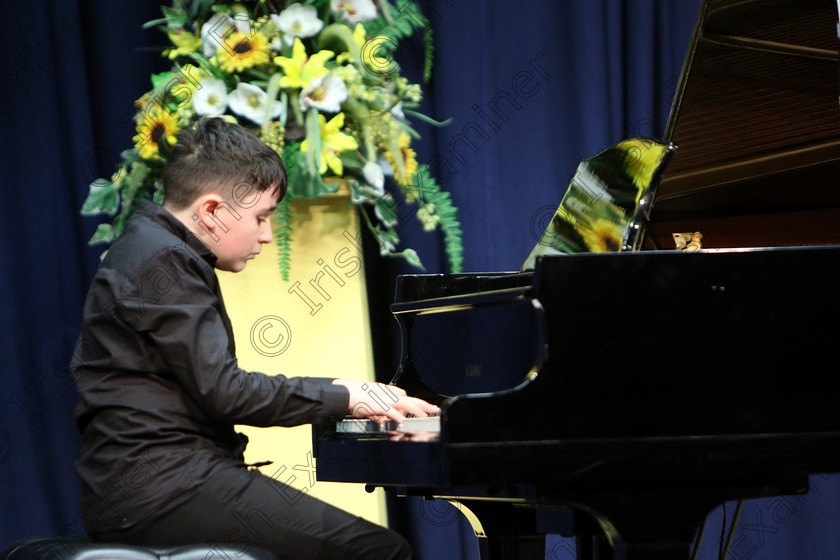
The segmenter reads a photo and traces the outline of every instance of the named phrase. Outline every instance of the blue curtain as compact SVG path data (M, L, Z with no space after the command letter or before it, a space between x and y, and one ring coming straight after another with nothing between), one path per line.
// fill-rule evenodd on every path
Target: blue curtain
M622 139L635 136L661 137L699 6L699 0L672 2L648 0L536 1L514 5L502 2L457 2L453 0L435 0L427 3L437 51L433 77L428 89L428 109L437 119L453 118L449 127L426 129L420 154L458 205L465 235L465 271L518 270L556 208L579 162ZM446 266L421 253L433 270Z
M3 396L0 414L0 546L22 536L79 533L78 483L73 467L79 440L71 417L77 398L67 370L85 293L101 251L85 244L98 223L77 214L92 179L108 175L132 135L133 100L149 87L149 74L166 66L157 55L142 49L161 42L157 30L143 31L140 24L159 16L158 2L106 2L99 0L35 0L5 5L6 27L0 37L4 81L0 85L0 169L2 173L2 266L0 270L0 311ZM465 271L518 270L556 207L579 161L627 137L661 135L700 0L533 0L529 2L430 0L422 2L434 33L437 54L433 79L427 84L423 112L453 122L443 129L423 125L417 159L429 164L458 207L464 233ZM840 542L833 525L840 517L837 479L817 475L811 495L748 501L733 540L730 558L835 558ZM409 499L393 506L393 523L411 538L421 560L474 556L474 540L464 522L448 504ZM396 274L414 271L399 262L378 260L373 249L367 262L378 372L387 379L396 367L396 340L388 310ZM417 248L428 272L448 270L439 237L425 233L410 215L402 223L405 244ZM715 558L724 512L718 509L710 518L700 558ZM413 43L397 53L405 72L417 77L421 46ZM554 536L548 540L546 558L572 558L570 542ZM731 521L735 504L728 504L726 521Z
M159 7L151 2L36 1L4 3L4 15L14 22L0 37L3 81L0 85L0 163L3 203L0 207L3 264L0 268L2 385L0 420L0 548L17 537L79 532L79 483L73 467L80 441L72 418L77 396L67 368L78 332L82 303L102 248L88 248L87 243L97 224L78 215L92 179L109 175L132 134L133 101L144 91L158 58L138 50L152 43L152 32L141 30L142 23L159 15Z

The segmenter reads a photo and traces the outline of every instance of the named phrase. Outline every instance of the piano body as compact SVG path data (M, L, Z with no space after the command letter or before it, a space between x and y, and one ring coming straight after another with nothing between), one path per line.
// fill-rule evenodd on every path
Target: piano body
M442 406L439 433L429 441L392 441L373 430L347 434L335 426L315 426L313 438L318 480L367 483L403 494L452 499L473 522L484 558L543 558L542 532L590 534L610 545L587 547L588 537L578 539L580 558L688 559L694 538L707 513L726 500L807 492L809 473L840 472L840 384L832 366L840 304L835 294L840 280L840 158L840 120L836 0L706 0L702 7L664 138L679 146L641 198L625 250L538 256L532 270L505 273L401 276L392 310L403 332L403 358L393 383ZM673 251L672 233L701 231L704 250Z

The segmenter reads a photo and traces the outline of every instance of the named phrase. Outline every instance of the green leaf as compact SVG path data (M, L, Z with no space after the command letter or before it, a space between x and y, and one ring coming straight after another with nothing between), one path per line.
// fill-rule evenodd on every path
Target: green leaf
M392 227L398 225L398 207L392 196L389 195L380 197L375 201L375 215L380 222L387 227Z
M300 198L313 198L336 190L324 183L322 177L315 171L314 175L310 173L306 161L306 154L300 151L301 142L293 142L284 146L282 158L286 165L288 189L289 195Z
M411 249L406 249L401 252L397 253L392 253L391 256L404 258L408 263L417 268L421 270L425 270L425 269L415 250Z
M155 90L162 88L174 77L174 73L170 71L166 71L151 75L151 81L152 85Z
M167 24L169 20L165 18L161 18L153 20L144 23L141 27L142 29L146 29L157 26Z
M317 47L320 49L328 49L337 52L349 52L354 60L359 71L364 74L365 68L362 59L360 47L357 44L351 30L347 26L335 23L325 27L317 36ZM371 36L375 34L368 34Z
M177 29L185 26L187 17L183 10L176 10L164 6L161 8L166 19L168 27L172 29Z
M385 19L389 23L393 23L393 17L391 13L391 7L387 0L378 0L379 8L380 8L380 12Z
M267 133L273 107L279 91L279 82L282 76L279 72L272 75L268 82L267 91L266 89L267 96L265 114L264 112L262 131L264 135ZM283 106L282 111L278 118L280 123L286 123L287 111L286 103L287 99L284 93L284 96L281 102Z
M113 227L109 224L104 224L99 224L99 225L91 238L88 242L89 245L92 245L104 243L111 243L114 239Z
M408 21L405 19L400 19L395 21L396 26L404 35L409 36L413 31L413 27L410 21Z
M197 63L200 68L212 75L216 79L225 80L227 76L221 69L210 63L209 59L197 52L191 52L186 55Z
M251 68L249 71L251 74L259 78L266 83L273 77L271 76L275 76L278 74L270 74L266 72ZM253 80L249 80L249 82L254 83Z
M122 232L125 224L130 217L134 212L142 199L150 198L148 192L143 188L149 175L150 169L146 164L139 162L132 165L129 173L125 178L122 193L122 206L119 214L113 223L114 238L118 237Z
M314 176L304 171L301 175L302 180L299 186L300 188L296 190L296 195L305 198L315 198L331 192L335 192L335 188L325 184L321 176L316 173Z
M325 27L317 36L317 47L320 49L328 49L338 52L349 52L356 60L360 60L360 48L356 42L352 32L347 26L340 24L332 24Z
M155 189L152 199L155 203L159 204L163 204L164 200L164 192L163 183L160 179L155 181L154 185Z
M316 176L319 174L321 150L321 145L320 126L317 109L311 107L306 114L305 123L307 144L307 148L305 154L305 159L308 176Z
M364 166L366 162L362 160L362 158L359 152L354 150L354 151L345 150L337 155L342 162L343 167L345 171L344 174L346 177L348 170L361 170Z
M444 121L437 121L421 113L408 109L404 109L404 113L405 113L437 127L441 127L449 125L454 120L451 118L449 118Z
M191 19L195 20L200 19L204 19L208 14L207 12L212 8L216 0L198 0L191 3L190 10L190 15Z
M113 183L105 179L100 178L93 181L90 185L90 190L80 212L83 215L92 215L104 213L110 215L114 215L118 209L119 198L117 189Z
M139 149L135 148L123 150L120 154L120 156L125 163L125 164L129 164L142 161L142 160L139 156Z

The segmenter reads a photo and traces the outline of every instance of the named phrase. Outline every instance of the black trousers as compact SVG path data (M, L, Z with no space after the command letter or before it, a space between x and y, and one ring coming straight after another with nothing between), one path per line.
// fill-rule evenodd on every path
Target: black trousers
M397 533L353 515L276 481L254 470L228 468L219 471L198 489L197 494L171 512L144 521L128 529L90 535L94 540L148 545L215 544L233 548L244 554L251 545L275 552L280 560L332 559L337 560L409 560L413 553L407 542Z

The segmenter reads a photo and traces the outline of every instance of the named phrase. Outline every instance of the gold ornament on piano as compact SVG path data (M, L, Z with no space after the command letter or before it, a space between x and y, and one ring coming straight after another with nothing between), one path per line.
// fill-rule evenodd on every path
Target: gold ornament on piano
M673 233L672 236L674 240L676 249L685 252L694 252L702 249L702 242L703 234L698 231L691 233Z

